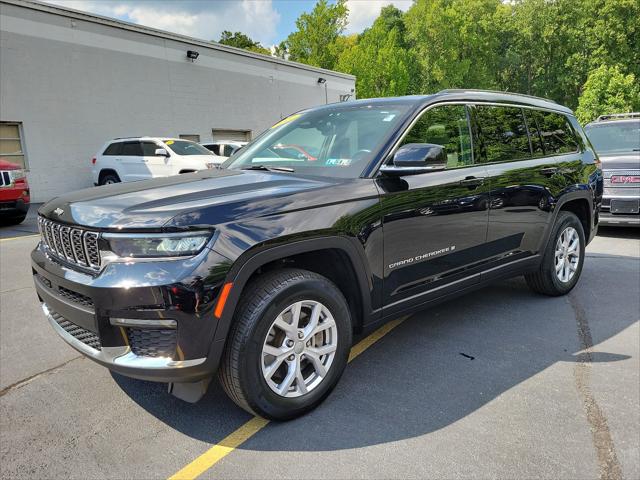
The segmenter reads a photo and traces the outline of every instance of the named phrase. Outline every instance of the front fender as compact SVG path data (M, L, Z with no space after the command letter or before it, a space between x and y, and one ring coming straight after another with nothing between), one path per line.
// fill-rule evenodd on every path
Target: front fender
M214 344L225 341L239 300L243 290L252 274L263 265L279 259L304 253L327 249L337 249L345 253L351 261L357 280L365 319L372 312L370 292L372 288L371 276L363 250L357 239L343 236L325 236L317 238L305 239L283 245L270 247L256 247L244 253L235 261L226 278L226 282L232 282L233 286L227 299L223 313L220 319L215 333Z

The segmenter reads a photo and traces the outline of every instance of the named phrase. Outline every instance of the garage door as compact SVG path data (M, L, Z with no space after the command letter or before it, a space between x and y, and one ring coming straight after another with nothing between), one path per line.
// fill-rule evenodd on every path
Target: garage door
M227 140L238 141L242 141L242 142L251 140L251 131L249 130L218 129L212 129L212 136L214 141Z

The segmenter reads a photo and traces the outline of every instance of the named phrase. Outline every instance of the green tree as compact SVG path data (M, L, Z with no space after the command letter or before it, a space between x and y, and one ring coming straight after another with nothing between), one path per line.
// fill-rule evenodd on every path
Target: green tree
M270 51L262 46L259 42L253 40L246 35L240 32L232 32L224 30L222 33L218 43L259 53L269 55Z
M496 17L501 8L509 8L499 0L416 0L405 16L408 38L420 66L419 90L423 93L437 91L444 88L491 88L495 86L496 72L500 42L500 33Z
M296 21L297 30L289 35L286 41L286 47L288 59L332 70L336 65L338 54L336 50L336 43L346 27L347 23L348 10L346 4L346 0L338 0L333 4L329 4L327 0L319 0L310 13L303 13Z
M599 115L617 113L623 113L640 110L640 86L633 74L624 74L619 65L611 66L603 65L591 72L584 86L584 90L580 98L576 114L579 121L584 124L596 119Z
M380 16L376 19L371 28L366 29L358 38L352 37L354 44L349 48L343 48L336 66L337 70L353 74L357 77L356 90L358 98L364 98L403 95L407 94L410 86L414 64L411 53L407 49L404 36L405 30L402 18L402 12L393 6L388 6L383 8Z
M548 97L575 109L589 72L605 64L621 64L627 72L640 76L640 27L637 20L640 15L640 3L636 0L518 0L506 6L506 14L499 18L501 37L498 72L498 88Z

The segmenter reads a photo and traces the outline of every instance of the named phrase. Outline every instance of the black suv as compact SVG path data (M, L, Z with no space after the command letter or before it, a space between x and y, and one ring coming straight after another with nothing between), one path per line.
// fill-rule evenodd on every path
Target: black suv
M201 397L215 371L228 395L244 410L272 419L294 418L317 406L336 385L346 365L353 334L366 332L386 321L480 287L490 281L523 274L534 292L562 296L576 285L582 269L586 246L596 233L603 180L594 152L571 110L541 98L482 91L443 91L435 95L363 100L324 106L297 113L274 125L224 164L224 169L83 190L53 199L38 210L42 240L32 254L33 277L44 311L56 332L81 353L116 372L139 379L168 382L171 393L190 402Z

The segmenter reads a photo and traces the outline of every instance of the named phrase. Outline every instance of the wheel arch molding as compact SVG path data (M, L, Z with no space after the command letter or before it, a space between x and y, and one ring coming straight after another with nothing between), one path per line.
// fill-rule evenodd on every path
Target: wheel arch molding
M590 191L586 189L575 189L561 194L554 206L551 219L547 225L543 239L539 249L541 252L546 247L550 239L551 232L556 221L560 211L570 211L576 214L581 221L584 229L586 242L589 243L595 234L598 226L594 224L594 200ZM587 207L580 212L576 212L575 206L580 204L584 205L586 203ZM586 216L586 219L581 218L581 214Z
M355 328L360 328L372 314L371 301L371 294L373 286L372 276L361 246L356 245L358 240L337 236L328 236L317 238L299 240L289 244L269 247L254 248L244 253L235 261L227 275L225 283L233 283L222 314L219 319L214 338L214 343L225 341L228 334L238 302L249 280L263 267L286 261L292 258L300 258L308 254L318 254L329 251L340 252L348 262L355 281L354 289L351 296L341 288L340 282L334 282L347 298L352 314L359 316L352 319ZM313 269L316 273L324 274Z

